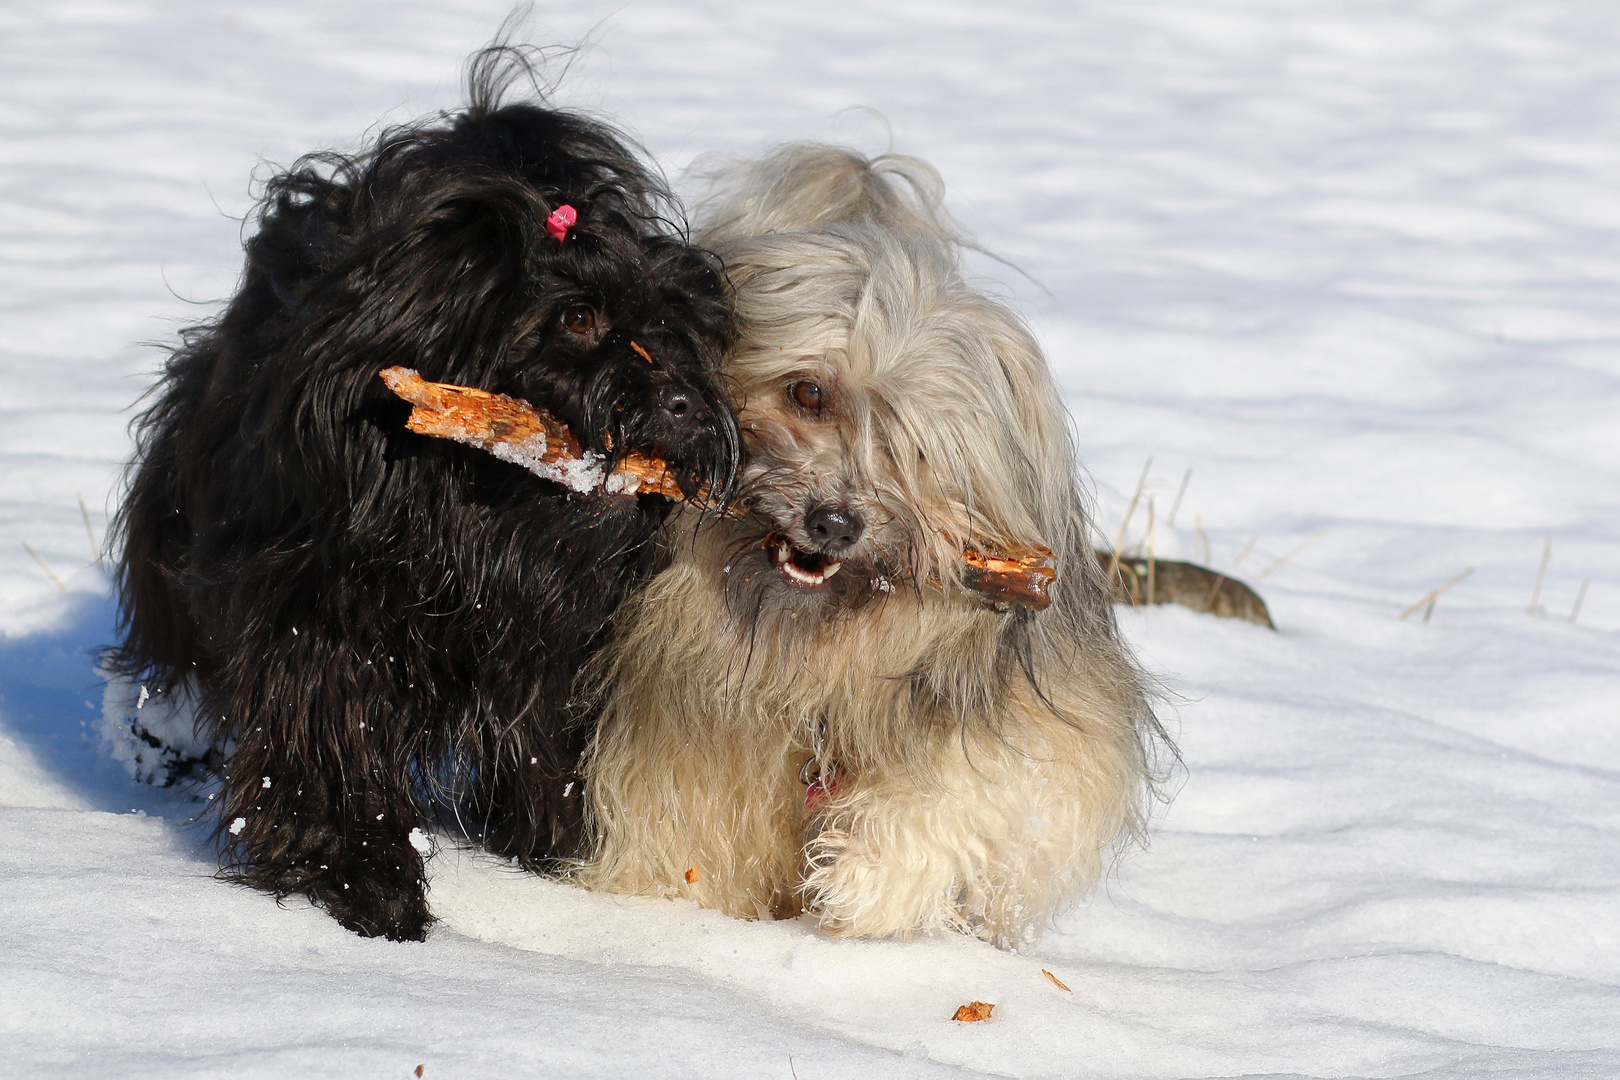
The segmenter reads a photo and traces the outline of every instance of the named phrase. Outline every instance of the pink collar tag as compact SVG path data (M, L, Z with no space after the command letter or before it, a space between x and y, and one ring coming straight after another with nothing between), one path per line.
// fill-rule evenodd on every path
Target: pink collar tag
M832 768L828 767L809 785L806 795L805 805L808 810L814 810L835 796L841 785L840 777Z
M578 216L576 210L571 206L565 204L557 208L545 221L545 227L548 233L560 243L564 241L570 228L576 224Z

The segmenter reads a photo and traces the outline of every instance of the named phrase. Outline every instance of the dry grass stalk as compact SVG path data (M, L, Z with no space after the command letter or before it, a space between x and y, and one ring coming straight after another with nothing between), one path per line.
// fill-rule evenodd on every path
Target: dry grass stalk
M1427 607L1432 613L1432 606L1439 597L1472 574L1474 568L1468 568L1444 584L1426 594L1415 603L1401 613L1399 617L1402 621L1418 611Z
M1550 560L1551 539L1549 535L1545 540L1542 554L1538 568L1531 601L1526 614L1535 615L1538 611L1540 597L1544 583L1547 567Z
M1211 561L1211 547L1209 538L1202 522L1201 515L1195 515L1195 522L1196 534L1201 546L1202 563L1208 565Z
M1190 466L1185 472L1181 483L1167 518L1166 523L1168 528L1174 528L1178 510L1181 504L1193 471Z
M66 586L26 541L22 541L22 546L54 584L63 592L69 591Z
M1256 575L1255 580L1261 580L1297 556L1323 536L1324 532L1318 531L1284 555L1277 559Z
M95 562L98 568L104 572L105 567L100 545L96 538L82 493L76 493L81 514L86 530Z
M1054 985L1063 991L1072 993L1072 990L1047 969L1041 968L1042 974Z
M1256 535L1249 540L1233 561L1233 569L1237 568L1254 548L1260 538Z
M1114 543L1110 568L1111 575L1117 569L1128 527L1141 496L1154 458L1148 456Z
M1152 606L1155 602L1155 579L1156 547L1154 530L1155 526L1155 507L1154 500L1150 496L1148 506L1148 522L1147 539L1148 543L1147 564L1147 603Z
M1589 583L1590 578L1583 578L1578 591L1569 619L1570 623L1574 624L1577 619L1585 597Z

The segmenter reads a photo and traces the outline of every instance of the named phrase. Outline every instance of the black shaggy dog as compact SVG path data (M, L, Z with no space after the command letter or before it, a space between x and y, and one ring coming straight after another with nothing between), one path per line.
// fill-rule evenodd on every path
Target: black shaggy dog
M407 407L388 393L377 373L389 365L526 399L558 414L590 450L612 458L634 447L666 457L688 495L707 485L723 496L736 471L739 437L716 371L732 325L715 260L682 240L672 196L614 131L578 115L500 99L528 64L521 50L498 45L473 57L466 111L385 133L362 155L313 154L268 182L239 290L218 318L184 333L138 426L138 453L120 522L123 643L110 658L124 674L194 697L202 735L228 750L218 822L228 877L277 895L305 894L358 934L420 940L431 921L423 885L424 815L451 811L486 848L540 871L577 852L582 803L574 769L589 728L566 712L573 677L628 591L655 569L655 535L671 504L667 498L571 492L480 451L406 432Z

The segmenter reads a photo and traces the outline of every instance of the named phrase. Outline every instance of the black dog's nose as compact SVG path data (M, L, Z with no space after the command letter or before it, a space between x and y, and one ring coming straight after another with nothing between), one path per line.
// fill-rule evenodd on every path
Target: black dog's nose
M685 419L697 402L693 398L692 390L682 387L664 387L664 392L658 395L659 406L670 415L677 419Z
M664 387L659 396L659 406L675 421L683 424L696 422L702 419L706 414L701 398L689 388L676 384Z
M859 515L851 509L830 505L824 505L809 512L805 519L805 527L814 551L834 558L854 547L862 534L864 525Z

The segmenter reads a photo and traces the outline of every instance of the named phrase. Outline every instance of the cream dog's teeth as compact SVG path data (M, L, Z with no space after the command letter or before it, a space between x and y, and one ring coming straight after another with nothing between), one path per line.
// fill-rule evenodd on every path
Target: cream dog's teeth
M821 576L824 580L833 576L841 569L841 562L834 561L826 564L822 567Z

